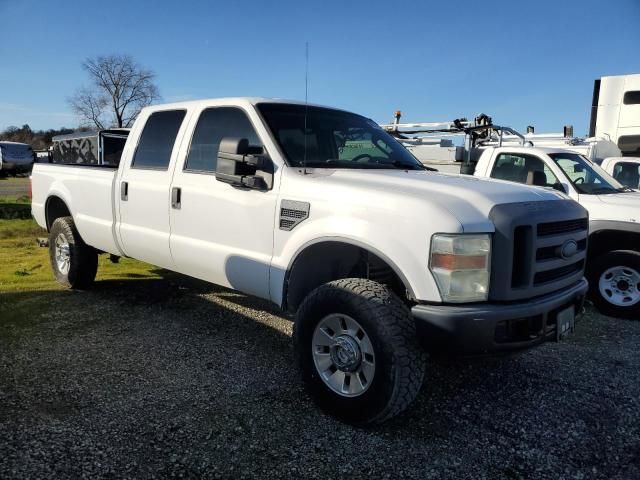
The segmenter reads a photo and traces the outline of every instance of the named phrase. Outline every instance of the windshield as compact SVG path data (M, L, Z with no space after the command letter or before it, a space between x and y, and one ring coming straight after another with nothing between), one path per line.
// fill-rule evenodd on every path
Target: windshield
M426 168L401 145L374 122L361 116L346 112L311 106L271 103L258 104L258 109L266 121L290 166L299 167L305 166L313 168L388 169L421 170Z
M600 167L578 154L574 153L551 153L549 155L552 159L562 170L580 194L600 194L617 193L629 190L613 178Z

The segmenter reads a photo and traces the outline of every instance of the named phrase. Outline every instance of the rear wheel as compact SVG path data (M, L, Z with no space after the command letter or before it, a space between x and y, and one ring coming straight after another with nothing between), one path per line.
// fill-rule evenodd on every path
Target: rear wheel
M85 244L79 234L71 217L60 217L54 221L51 227L49 237L49 255L52 268L57 281L65 286L76 289L83 289L89 287L96 277L98 256L96 250Z
M357 424L380 423L398 414L407 408L418 394L424 376L425 356L417 341L414 322L407 307L389 289L378 283L363 279L343 279L328 283L316 289L304 300L297 313L294 328L294 341L297 359L307 390L320 407L344 421Z
M589 269L590 296L596 307L604 314L616 317L638 319L640 315L640 253L632 251L612 251L593 260Z

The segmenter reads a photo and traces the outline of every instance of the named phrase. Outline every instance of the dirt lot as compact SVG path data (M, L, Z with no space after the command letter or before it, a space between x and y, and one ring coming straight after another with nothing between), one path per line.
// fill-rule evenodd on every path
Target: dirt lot
M571 339L507 358L431 361L423 390L412 411L378 428L358 429L343 425L319 412L302 391L294 367L290 343L291 323L264 302L174 276L161 279L138 279L135 274L128 281L101 280L91 292L45 291L0 293L0 478L156 477L267 478L302 477L508 479L640 478L640 322L610 319L589 311Z

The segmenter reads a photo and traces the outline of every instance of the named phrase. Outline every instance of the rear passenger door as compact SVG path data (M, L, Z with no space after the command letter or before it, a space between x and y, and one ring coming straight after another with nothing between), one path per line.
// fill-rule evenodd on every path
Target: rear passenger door
M181 158L173 178L172 191L173 201L171 211L171 250L178 272L264 298L269 298L269 271L273 247L274 222L277 199L277 189L262 191L236 187L216 180L215 171L220 141L225 137L247 138L251 147L262 147L263 144L247 113L241 108L229 106L208 107L194 114L189 131L193 131L190 141L185 139L185 144L181 150Z
M138 136L137 145L126 148L134 148L134 152L126 152L125 158L132 158L131 162L123 167L121 175L116 186L116 196L119 207L119 220L118 231L123 250L128 256L170 269L174 267L170 251L169 239L170 233L170 186L180 141L187 123L187 111L183 109L152 111L143 126L141 132L132 132L133 137Z

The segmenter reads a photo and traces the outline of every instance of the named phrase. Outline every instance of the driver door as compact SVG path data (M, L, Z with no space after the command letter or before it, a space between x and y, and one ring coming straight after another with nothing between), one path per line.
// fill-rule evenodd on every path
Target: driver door
M263 144L247 112L240 108L229 106L219 106L204 109L194 114L189 131L194 133L180 153L180 160L175 171L171 188L172 199L170 213L171 229L170 246L177 270L182 273L249 294L269 299L269 272L273 248L273 237L277 197L277 187L264 191L236 187L216 180L215 173L218 151L221 139L225 137L247 138L251 146L259 147Z

